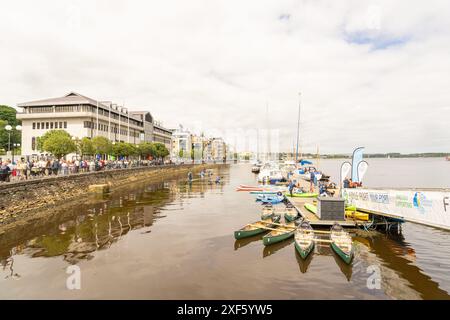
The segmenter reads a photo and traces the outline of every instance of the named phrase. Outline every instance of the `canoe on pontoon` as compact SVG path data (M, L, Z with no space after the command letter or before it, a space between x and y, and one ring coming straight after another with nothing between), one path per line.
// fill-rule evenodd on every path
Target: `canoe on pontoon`
M335 223L331 228L330 238L331 242L331 247L342 260L349 265L353 257L354 251L351 237L349 233L344 230L342 226L337 223Z
M277 226L276 230L273 230L267 234L263 237L263 243L265 246L280 242L281 241L285 240L293 236L296 229L294 222L289 223L289 224L281 226L281 225Z
M352 219L364 221L368 221L369 219L369 214L354 210L347 210L346 208L345 214L345 218L350 219Z
M309 222L303 221L297 229L295 233L295 248L299 253L303 260L311 253L315 246L314 239L314 231Z
M309 203L305 203L304 206L307 210L315 214L317 214L317 206L313 204Z
M239 240L240 239L260 234L266 231L267 229L265 228L271 228L275 226L271 223L277 223L281 220L281 215L275 215L270 218L260 221L255 222L247 225L242 228L241 229L234 232L235 239Z

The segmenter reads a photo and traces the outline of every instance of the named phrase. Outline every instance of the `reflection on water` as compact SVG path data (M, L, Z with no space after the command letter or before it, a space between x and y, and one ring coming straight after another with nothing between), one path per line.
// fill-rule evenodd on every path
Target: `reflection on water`
M294 238L292 237L290 238L285 240L281 242L277 243L267 246L264 247L263 252L263 258L266 258L270 256L280 250L288 246L292 248L292 246L291 246L294 242Z
M326 243L318 244L305 261L296 252L293 238L265 247L262 243L263 234L235 241L232 232L259 218L261 207L249 194L234 192L237 185L256 183L248 165L237 165L220 170L224 183L217 185L206 180L198 180L188 184L185 179L174 180L158 184L141 184L98 198L89 196L74 204L68 204L47 217L24 224L0 236L0 298L113 298L270 299L283 297L289 299L334 298L393 299L449 299L450 283L450 237L448 232L412 224L405 224L401 235L387 235L376 232L356 232L353 236L356 256L350 265L345 264ZM79 265L83 275L83 289L75 293L65 289L65 268L73 263ZM381 273L381 290L367 289L368 266L377 266Z

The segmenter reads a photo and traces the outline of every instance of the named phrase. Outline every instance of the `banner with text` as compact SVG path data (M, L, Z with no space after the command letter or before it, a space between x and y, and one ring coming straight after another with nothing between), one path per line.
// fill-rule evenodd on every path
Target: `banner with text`
M450 229L450 190L401 190L353 189L343 189L342 196L349 205L353 205L362 210L372 211L413 222L415 222L446 229Z

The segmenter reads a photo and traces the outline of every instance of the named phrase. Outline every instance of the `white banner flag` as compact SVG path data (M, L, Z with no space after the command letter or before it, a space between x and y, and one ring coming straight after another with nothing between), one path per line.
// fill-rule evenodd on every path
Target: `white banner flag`
M364 176L367 171L368 167L368 163L365 161L363 161L358 164L357 172L358 170L358 176L359 182L362 182Z
M348 162L344 162L341 166L341 174L340 178L342 183L350 172L351 170L351 164Z

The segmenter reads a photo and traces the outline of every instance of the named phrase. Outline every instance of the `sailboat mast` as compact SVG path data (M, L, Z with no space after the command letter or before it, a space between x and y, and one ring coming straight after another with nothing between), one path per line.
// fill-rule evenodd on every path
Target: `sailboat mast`
M296 162L298 162L298 158L299 142L299 137L300 123L301 105L301 92L299 92L299 98L298 115L297 132L297 142L296 151L296 155L295 160L296 158Z

